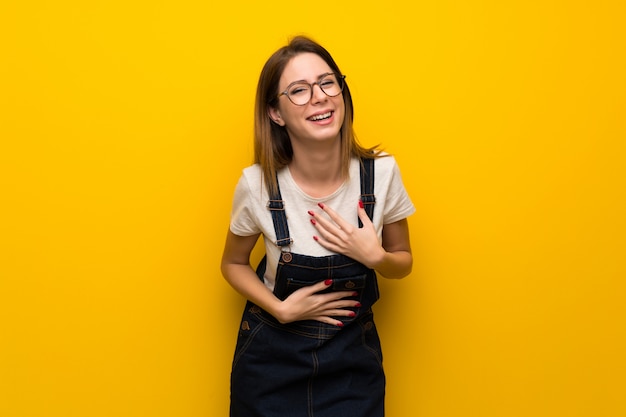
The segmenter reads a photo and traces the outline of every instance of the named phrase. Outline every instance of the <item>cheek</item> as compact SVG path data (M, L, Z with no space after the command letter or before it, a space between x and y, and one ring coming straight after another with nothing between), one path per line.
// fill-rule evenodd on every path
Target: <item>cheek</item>
M342 123L345 117L346 112L345 109L345 104L343 98L342 99L341 95L335 104L337 114L338 113L340 113L340 119Z
M283 115L283 119L287 123L297 123L302 119L304 118L304 113L303 109L299 108L295 108L293 109L289 109L284 112L285 113L280 113Z
M345 105L344 101L343 94L341 94L337 96L332 98L336 107L339 109L345 110Z

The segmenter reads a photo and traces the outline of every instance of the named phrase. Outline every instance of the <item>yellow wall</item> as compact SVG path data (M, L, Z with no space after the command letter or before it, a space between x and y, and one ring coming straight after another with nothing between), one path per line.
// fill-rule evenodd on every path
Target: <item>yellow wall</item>
M222 280L218 267L233 189L242 168L250 163L254 88L263 61L291 35L305 32L327 46L347 75L356 104L356 129L364 145L380 143L397 157L418 211L410 220L416 262L413 274L403 281L382 283L383 298L376 311L384 344L389 416L460 417L626 416L625 304L626 250L626 119L626 8L623 1L406 1L272 2L150 1L56 1L1 2L0 13L0 411L1 417L222 416L227 414L229 369L243 300Z

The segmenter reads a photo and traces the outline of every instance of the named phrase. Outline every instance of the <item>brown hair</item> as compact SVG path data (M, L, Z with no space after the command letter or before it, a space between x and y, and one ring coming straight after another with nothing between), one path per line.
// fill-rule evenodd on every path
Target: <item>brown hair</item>
M261 72L257 88L255 111L255 138L254 142L255 154L255 163L259 163L271 194L277 190L275 172L288 165L292 161L293 151L287 131L284 127L272 122L269 116L269 109L277 107L279 81L286 66L291 59L301 53L313 53L318 55L328 64L332 71L341 76L343 75L329 52L319 44L304 36L296 36L288 44L275 52L266 62ZM353 156L364 158L378 157L380 152L377 147L365 148L359 145L353 129L354 110L348 84L344 82L343 95L345 110L345 115L340 134L341 144L342 176L347 179L349 172L350 160Z

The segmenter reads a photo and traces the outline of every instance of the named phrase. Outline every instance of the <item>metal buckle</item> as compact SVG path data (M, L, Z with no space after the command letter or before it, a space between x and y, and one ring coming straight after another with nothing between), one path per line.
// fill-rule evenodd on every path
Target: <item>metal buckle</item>
M281 257L282 261L286 263L290 263L292 261L293 257L291 252L290 251L289 247L283 247L281 250Z
M283 200L275 200L269 199L266 205L266 207L270 210L284 210L285 208L285 201Z

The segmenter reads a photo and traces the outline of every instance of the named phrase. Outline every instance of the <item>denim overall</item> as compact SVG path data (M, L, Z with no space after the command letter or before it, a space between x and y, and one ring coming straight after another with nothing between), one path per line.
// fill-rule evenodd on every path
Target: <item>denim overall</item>
M327 291L352 290L359 294L351 298L360 301L361 307L353 309L356 317L339 317L345 327L339 327L311 320L280 324L274 317L248 300L241 322L231 373L231 417L382 417L384 412L385 376L383 371L381 347L371 308L379 296L375 271L342 254L319 257L290 253L289 248L291 240L279 189L277 194L271 197L268 206L271 211L278 244L283 250L278 264L274 294L282 300L295 290L330 278L334 282ZM364 159L361 168L361 197L368 215L372 219L375 200L373 192L374 178L374 160ZM265 269L265 258L257 268L257 275L262 279Z

